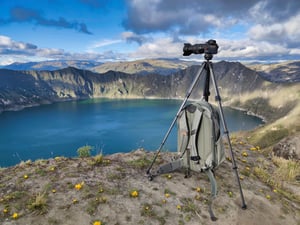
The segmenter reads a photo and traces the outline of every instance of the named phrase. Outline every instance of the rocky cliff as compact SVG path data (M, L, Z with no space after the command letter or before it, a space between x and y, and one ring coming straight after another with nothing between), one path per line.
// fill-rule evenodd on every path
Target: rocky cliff
M167 76L154 73L142 76L137 74L129 74L120 72L110 71L101 74L92 72L87 70L82 70L71 67L59 70L51 71L16 71L4 69L0 70L0 111L16 109L23 107L64 100L90 98L106 97L113 98L146 98L150 97L167 98L180 98L184 97L200 66L192 66ZM262 85L264 81L256 72L249 69L239 63L220 62L214 65L216 78L223 93L227 96L246 93L254 90ZM202 95L202 88L204 81L204 72L193 93L193 97L197 98Z

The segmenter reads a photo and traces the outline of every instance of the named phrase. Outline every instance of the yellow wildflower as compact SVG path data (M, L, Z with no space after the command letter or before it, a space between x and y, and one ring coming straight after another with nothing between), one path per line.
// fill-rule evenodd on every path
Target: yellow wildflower
M231 162L232 161L230 157L226 157L227 160Z
M247 157L248 157L248 156L247 152L243 152L242 155L242 156Z
M15 212L14 212L12 216L13 219L18 219L19 218L19 214Z
M102 197L98 200L102 203L106 203L107 202L107 198L106 197Z
M271 196L270 195L266 195L266 197L269 201L271 198Z
M229 197L233 197L233 193L230 191L229 190L228 195Z
M165 193L165 197L168 198L170 197L170 194L169 193Z
M201 188L199 187L197 187L196 190L197 192L201 192Z
M51 167L50 170L51 171L55 171L55 167Z
M102 225L101 221L94 221L93 225Z
M130 193L131 197L138 197L139 194L138 191L135 190Z
M178 205L176 206L178 210L181 210L181 205Z
M75 189L78 190L82 189L82 188L84 184L84 182L80 182L82 183L78 183L75 185Z
M25 178L23 179L28 179L28 175L25 174L23 177Z
M3 210L4 215L5 214L9 212L10 211L6 208L4 209Z
M57 156L58 157L53 158L57 161L61 161L62 157Z
M110 164L112 162L108 159L104 159L103 162L105 164Z
M164 204L167 202L166 199L163 199L162 202Z
M277 189L273 189L273 192L276 193L278 192Z
M171 173L170 175L169 173L166 177L169 179L173 178L172 177Z
M52 193L56 193L56 189L52 189Z
M73 198L73 204L79 203L77 202L79 201L75 198L74 200Z

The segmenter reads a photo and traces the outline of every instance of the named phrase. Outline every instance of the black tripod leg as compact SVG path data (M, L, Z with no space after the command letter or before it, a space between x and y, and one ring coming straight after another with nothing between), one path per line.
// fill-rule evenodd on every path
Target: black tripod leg
M161 143L146 173L149 178L149 180L151 180L153 179L153 175L151 174L151 170L154 164L167 139L177 120L181 111L185 105L193 90L203 71L205 66L206 66L207 62L203 62L203 63L199 70L190 87L177 113L170 126Z
M209 68L213 84L216 95L216 99L218 102L218 103L220 114L221 119L224 130L224 132L226 135L230 151L231 157L232 166L235 173L239 189L241 197L242 203L242 208L245 209L247 208L244 197L239 176L238 170L234 155L230 139L229 135L229 131L228 131L226 122L225 121L224 114L222 106L221 99L217 85L215 75L214 75L211 63L209 63Z

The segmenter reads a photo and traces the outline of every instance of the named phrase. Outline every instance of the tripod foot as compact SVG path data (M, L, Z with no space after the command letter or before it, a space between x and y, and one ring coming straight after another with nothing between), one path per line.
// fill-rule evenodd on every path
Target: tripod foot
M149 182L150 181L152 181L154 176L151 174L147 174Z
M217 217L213 216L211 218L212 221L217 221L219 219Z
M242 209L246 210L247 209L247 205L245 204L243 204Z

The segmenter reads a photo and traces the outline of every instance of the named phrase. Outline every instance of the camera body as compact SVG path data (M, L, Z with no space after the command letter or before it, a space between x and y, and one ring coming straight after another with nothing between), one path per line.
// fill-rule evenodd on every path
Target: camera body
M188 56L192 54L212 54L217 54L218 50L218 46L215 40L208 40L206 43L202 44L196 44L192 45L189 43L184 43L183 52L183 56Z

